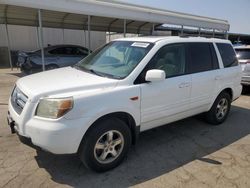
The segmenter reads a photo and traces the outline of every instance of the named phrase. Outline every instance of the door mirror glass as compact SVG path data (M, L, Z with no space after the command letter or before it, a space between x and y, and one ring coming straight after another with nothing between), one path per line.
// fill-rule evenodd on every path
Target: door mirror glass
M151 82L156 82L165 80L166 75L165 72L166 71L155 69L151 69L153 70L148 70L146 74L145 80Z

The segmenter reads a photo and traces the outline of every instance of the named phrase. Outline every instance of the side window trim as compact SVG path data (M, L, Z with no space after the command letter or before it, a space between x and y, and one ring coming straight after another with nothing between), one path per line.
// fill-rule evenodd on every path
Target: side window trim
M218 57L217 56L213 43L209 43L210 49L210 53L212 58L212 62L213 70L219 69L220 68L219 63Z
M217 46L215 42L213 42L213 44L217 57L219 63L219 67L220 69L224 68L224 67L221 55Z

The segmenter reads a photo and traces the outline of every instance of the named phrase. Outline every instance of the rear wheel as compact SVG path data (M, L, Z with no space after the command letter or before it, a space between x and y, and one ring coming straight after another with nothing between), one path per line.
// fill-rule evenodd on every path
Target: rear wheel
M229 94L225 92L223 92L217 97L212 107L211 108L205 115L207 122L211 123L209 124L217 125L223 123L226 119L230 110L231 104L231 98Z
M79 156L81 160L85 165L87 167L95 171L100 172L109 170L119 165L122 161L126 155L128 151L131 144L131 133L129 128L124 122L119 119L115 118L108 118L110 119L105 119L96 123L87 133L83 140L79 149Z

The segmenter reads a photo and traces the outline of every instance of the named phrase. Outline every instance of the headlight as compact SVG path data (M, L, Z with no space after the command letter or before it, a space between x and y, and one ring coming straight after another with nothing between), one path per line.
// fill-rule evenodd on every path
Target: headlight
M41 99L36 110L35 116L36 115L42 117L48 118L55 119L59 118L66 114L66 113L72 109L73 105L73 98L71 97L67 97L69 98L47 98Z

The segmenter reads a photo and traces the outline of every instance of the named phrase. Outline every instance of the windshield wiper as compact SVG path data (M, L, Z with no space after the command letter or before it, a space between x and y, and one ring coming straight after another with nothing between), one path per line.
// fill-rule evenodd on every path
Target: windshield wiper
M114 75L112 75L104 73L99 72L92 69L88 69L78 65L74 65L73 67L79 70L80 70L90 73L103 77L111 78L118 79L122 79L122 77Z
M99 76L104 77L105 77L107 76L99 72L92 69L88 69L87 71Z
M83 68L77 64L70 66L78 70L83 70Z

